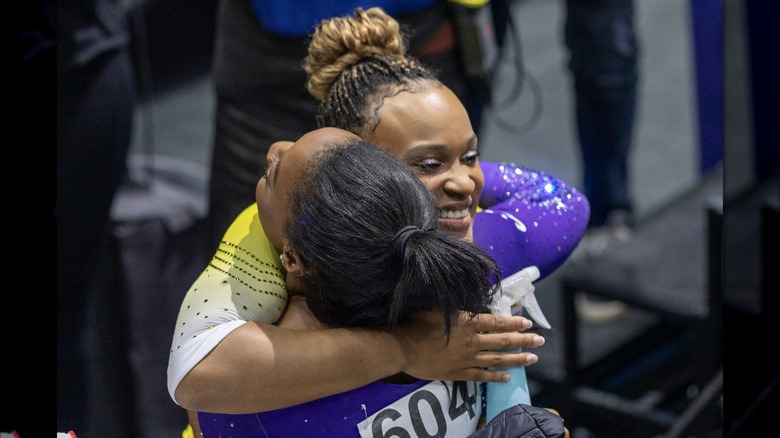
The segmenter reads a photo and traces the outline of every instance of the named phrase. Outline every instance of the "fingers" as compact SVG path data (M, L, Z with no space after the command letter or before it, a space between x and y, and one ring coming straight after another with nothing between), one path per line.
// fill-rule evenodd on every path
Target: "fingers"
M523 348L534 348L539 347L545 344L545 338L540 335L532 333L506 332L483 333L477 334L475 339L476 343L475 347L481 350L515 350Z
M510 381L511 377L508 372L500 370L489 370L478 368L471 368L463 371L463 380L482 382L496 382L501 383Z
M483 332L506 331L520 331L530 329L534 324L528 319L521 316L513 316L493 314L478 314L469 321L473 326L476 331Z
M538 357L531 353L498 353L496 354L487 354L477 359L483 364L479 367L465 369L458 373L458 377L454 380L466 380L484 382L508 382L511 378L510 374L501 368L532 365L538 361Z
M503 368L521 366L529 366L538 362L538 357L536 354L528 352L522 352L488 351L480 353L475 359L475 365L480 367Z

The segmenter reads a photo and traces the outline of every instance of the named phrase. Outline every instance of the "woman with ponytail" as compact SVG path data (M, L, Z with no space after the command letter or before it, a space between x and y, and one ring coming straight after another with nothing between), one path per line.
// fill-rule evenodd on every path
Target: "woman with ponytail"
M458 309L475 313L487 313L500 271L495 261L474 244L437 229L437 210L433 194L401 161L381 149L357 139L320 153L303 176L288 177L296 184L290 195L290 216L284 225L285 234L283 247L288 276L288 294L294 286L303 292L310 309L323 324L333 327L353 327L388 328L407 321L417 311L439 311L444 315L446 329ZM258 191L258 207L261 212L261 221L268 232L262 211L285 208L275 196L261 196L272 193L261 188L266 182L260 180ZM282 152L274 145L269 154ZM285 153L285 160L294 152L292 148ZM290 284L289 275L296 277L294 284ZM277 180L274 189L284 185Z
M445 320L444 338L448 336L452 318L463 310L472 316L488 311L500 279L500 269L493 259L476 245L438 229L437 207L431 191L399 159L347 132L326 127L303 136L296 143L278 142L269 148L269 167L258 183L256 193L260 223L270 243L279 251L289 299L278 325L284 329L315 330L331 327L360 327L370 329L389 329L404 323L420 312L434 312ZM199 430L205 438L221 436L263 437L380 436L418 436L422 431L435 436L466 437L475 432L482 415L482 388L477 383L418 379L402 373L357 388L290 407L253 414L230 414L198 413ZM546 419L559 418L552 428L565 435L561 418L548 413ZM300 365L316 367L315 362Z

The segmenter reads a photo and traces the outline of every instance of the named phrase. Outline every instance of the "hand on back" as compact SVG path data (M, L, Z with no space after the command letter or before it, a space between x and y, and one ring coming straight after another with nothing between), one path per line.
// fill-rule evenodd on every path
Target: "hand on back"
M534 354L526 351L518 352L514 350L532 348L544 345L544 338L534 333L522 333L533 325L531 321L521 316L507 316L488 314L479 314L472 318L467 312L461 312L453 321L450 339L446 341L444 335L444 320L439 312L420 312L413 321L395 328L393 332L406 356L406 364L404 372L420 379L435 380L466 380L486 382L502 382L509 375L501 370L490 370L486 367L528 366L536 362L539 358Z

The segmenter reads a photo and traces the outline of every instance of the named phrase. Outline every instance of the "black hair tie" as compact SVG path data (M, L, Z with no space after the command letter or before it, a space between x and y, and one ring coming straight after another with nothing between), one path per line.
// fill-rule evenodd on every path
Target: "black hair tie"
M392 240L393 248L396 255L402 258L404 257L406 244L409 238L416 233L423 231L415 225L411 225L403 228L396 233Z

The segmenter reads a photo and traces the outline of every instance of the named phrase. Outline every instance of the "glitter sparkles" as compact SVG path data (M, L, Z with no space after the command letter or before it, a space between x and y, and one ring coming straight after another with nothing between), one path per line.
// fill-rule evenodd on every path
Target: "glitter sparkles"
M512 273L531 265L538 266L543 278L559 267L578 243L587 225L590 211L588 199L576 189L557 178L544 172L518 166L512 163L480 162L486 182L480 199L484 209L475 217L474 240L499 262L503 273ZM519 230L523 235L516 235Z

